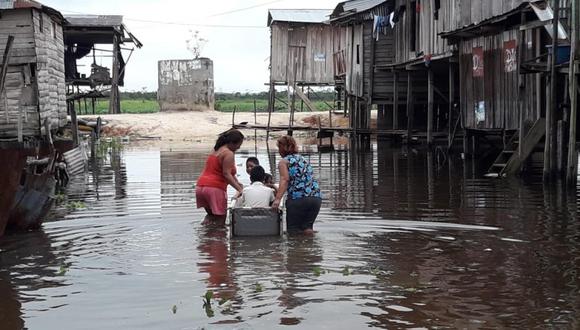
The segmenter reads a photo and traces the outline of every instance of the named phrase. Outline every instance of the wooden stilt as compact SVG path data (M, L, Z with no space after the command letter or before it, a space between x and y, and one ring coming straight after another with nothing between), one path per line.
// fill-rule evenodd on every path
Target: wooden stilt
M523 61L523 54L526 48L525 41L525 30L518 31L518 44L517 59L518 67L517 65L518 88L517 92L518 94L518 101L519 119L518 117L519 135L518 153L522 159L522 150L524 143L524 138L527 133L524 126L524 105L526 92L526 88L525 84L526 80L524 76L521 75L521 68L520 66ZM526 15L523 11L521 14L521 20L523 26L526 21Z
M577 100L578 94L577 86L578 86L576 57L578 53L578 42L580 25L579 18L579 6L577 1L572 1L571 6L572 15L571 16L571 49L569 71L570 109L570 121L568 147L566 179L567 184L571 186L576 185L578 168L578 153L576 148L577 124L577 116L578 104Z
M455 98L455 67L454 63L449 62L449 96L448 119L448 149L450 149L452 145L453 141L453 114Z
M109 113L114 114L120 114L120 101L118 84L119 78L119 63L118 59L119 47L119 37L116 33L113 38L113 55L112 73L111 92L109 106Z
M555 142L556 143L555 117L556 104L557 100L556 93L556 66L558 47L558 35L560 0L554 0L554 5L552 44L551 56L549 56L550 73L549 96L548 101L549 99L546 115L546 130L544 158L544 168L543 172L544 180L550 179L553 175L554 163L556 156Z
M394 72L393 77L393 97L392 122L393 120L392 126L393 130L397 130L398 128L398 120L399 98L399 92L398 87L399 81L398 76L398 72Z
M271 116L274 109L275 103L275 87L273 82L271 80L270 84L270 88L268 104L268 118L267 125L266 140L269 140L269 136L271 124Z
M433 143L433 111L434 101L433 80L434 80L433 76L433 72L430 67L428 70L428 98L427 131L427 143L430 147Z
M69 108L71 119L71 125L73 142L73 146L76 147L79 145L79 140L78 125L77 116L75 108L75 103L76 102L72 101Z
M408 79L407 92L407 102L406 100L407 106L406 104L407 110L407 144L411 144L413 131L414 107L413 101L412 82L412 76L410 72L408 70L407 75Z

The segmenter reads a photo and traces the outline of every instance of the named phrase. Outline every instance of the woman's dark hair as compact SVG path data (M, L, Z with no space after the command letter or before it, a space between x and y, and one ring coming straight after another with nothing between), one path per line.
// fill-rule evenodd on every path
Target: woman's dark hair
M252 183L255 182L264 182L265 178L265 172L264 168L258 165L253 168L250 173L250 180Z
M286 135L286 136L279 137L277 141L277 145L281 155L284 157L288 155L294 154L298 153L298 147L296 142L293 137Z
M252 157L248 157L246 161L246 164L250 162L254 164L255 165L260 165L258 158L256 157L250 156Z
M244 140L244 136L239 130L235 129L231 129L229 130L224 132L219 135L214 147L215 152L216 151L220 148L225 145L231 144L240 143Z

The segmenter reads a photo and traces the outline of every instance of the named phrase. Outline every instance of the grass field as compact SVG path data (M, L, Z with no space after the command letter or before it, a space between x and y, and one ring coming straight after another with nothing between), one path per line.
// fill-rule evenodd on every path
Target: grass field
M243 112L254 112L254 103L252 99L234 99L232 100L217 100L215 104L215 109L219 111L230 112L236 108L236 111ZM267 107L267 100L256 100L256 107L259 113L261 111L266 111ZM315 108L320 111L328 110L328 106L324 102L320 101L314 101ZM279 101L276 104L276 111L287 111L287 106ZM300 102L297 101L295 106L297 110L300 110ZM306 112L308 109L304 104L303 108Z
M154 113L159 112L159 105L157 101L151 100L121 100L121 113L129 113L133 114L138 113ZM96 104L95 111L98 114L107 114L109 110L109 100L101 100ZM84 114L84 104L81 108Z
M159 112L159 105L156 100L134 99L130 99L126 100L121 100L121 112L134 114L137 113L154 113ZM235 109L240 112L254 112L254 100L241 98L239 99L217 100L215 104L215 110L226 112L231 112ZM96 114L108 114L109 100L99 100L95 107ZM256 107L259 113L267 110L267 100L257 99L256 102ZM328 110L328 106L323 101L313 101L314 104L319 111L324 111ZM277 102L276 107L276 111L287 111L287 106L281 102ZM296 101L296 109L300 111L300 102ZM84 103L81 108L80 114L84 114ZM91 112L89 103L89 105L89 115ZM307 111L306 105L303 111Z

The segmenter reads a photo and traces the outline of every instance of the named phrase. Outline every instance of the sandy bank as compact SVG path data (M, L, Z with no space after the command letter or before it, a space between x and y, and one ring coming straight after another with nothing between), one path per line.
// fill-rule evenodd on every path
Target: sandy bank
M148 114L135 114L101 115L102 119L107 123L102 131L104 136L127 136L135 138L149 138L164 141L180 141L213 142L218 134L230 128L232 124L232 114L216 111L207 111L203 112L168 112ZM328 124L328 112L304 112L295 114L295 125L317 127L317 119L320 115L323 127ZM288 125L289 113L272 113L271 124L275 126ZM248 122L254 124L254 113L235 113L235 123ZM348 127L348 119L341 115L333 115L333 127ZM257 125L266 125L268 120L268 113L257 113ZM258 131L259 136L265 136L265 131ZM81 116L81 118L95 118L95 116Z

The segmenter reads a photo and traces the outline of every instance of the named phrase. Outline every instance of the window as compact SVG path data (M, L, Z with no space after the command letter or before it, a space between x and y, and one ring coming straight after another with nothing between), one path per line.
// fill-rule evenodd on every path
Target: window
M360 46L358 43L356 46L356 63L357 65L360 64Z
M52 36L55 40L56 39L57 31L57 26L56 22L53 21L51 27Z

